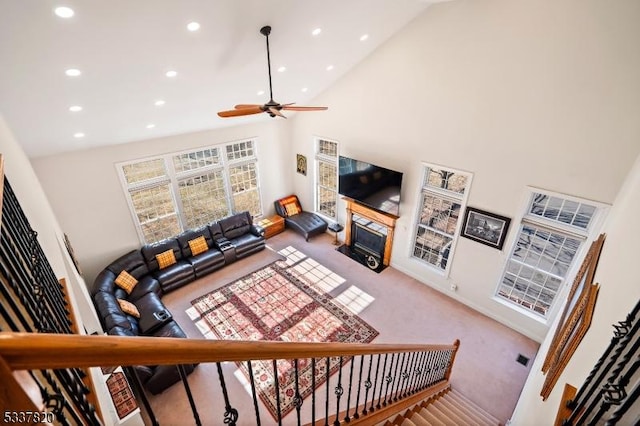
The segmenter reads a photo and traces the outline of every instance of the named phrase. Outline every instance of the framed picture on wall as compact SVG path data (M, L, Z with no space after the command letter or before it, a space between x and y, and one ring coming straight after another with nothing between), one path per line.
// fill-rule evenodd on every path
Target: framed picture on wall
M510 223L510 218L502 216L471 207L467 207L465 214L462 230L462 235L467 238L501 250L503 246Z
M296 154L297 173L301 174L306 176L307 172L307 160L305 156L300 154Z

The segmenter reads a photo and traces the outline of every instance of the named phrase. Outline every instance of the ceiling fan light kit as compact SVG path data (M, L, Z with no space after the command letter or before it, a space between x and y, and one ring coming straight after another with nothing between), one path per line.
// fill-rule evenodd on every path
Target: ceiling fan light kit
M287 117L280 111L284 110L297 111L316 111L327 110L327 107L299 106L294 106L294 103L281 104L274 101L273 97L270 56L269 37L271 30L271 26L265 26L260 29L260 33L266 37L268 74L269 80L270 100L264 104L239 104L234 106L235 109L218 112L218 116L225 118L250 115L261 113L266 113L273 117L279 116L283 118Z

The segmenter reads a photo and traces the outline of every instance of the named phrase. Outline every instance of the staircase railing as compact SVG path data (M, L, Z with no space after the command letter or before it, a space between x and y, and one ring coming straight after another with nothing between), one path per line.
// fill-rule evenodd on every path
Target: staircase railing
M246 364L250 372L256 361L267 360L274 370L277 411L275 421L282 425L283 416L280 410L279 373L282 361L289 362L295 373L295 424L305 422L313 425L374 424L412 405L431 391L436 391L448 382L459 343L457 339L452 345L304 343L256 341L224 341L146 337L89 336L73 335L20 333L0 332L0 364L4 363L12 370L51 369L108 366L163 365L179 365L199 363L215 363L224 401L224 411L216 423L235 424L260 424L265 420L264 407L260 407L253 375L248 378L254 408L251 413L237 411L238 396L229 393L221 363L229 361ZM338 370L331 376L329 367L323 372L324 378L312 373L310 401L304 401L300 392L299 364L310 363L314 373L323 362L328 367L330 362L338 363ZM196 424L202 424L186 375L182 375ZM321 379L327 380L324 395L317 394L316 387ZM151 410L149 416L153 424L160 424Z
M562 402L556 421L556 425L588 425L603 424L610 426L622 421L623 424L637 424L638 418L633 421L625 419L625 415L629 414L629 418L637 415L640 405L638 398L640 391L640 300L625 319L614 325L614 335L610 343L591 371L578 391L570 400Z

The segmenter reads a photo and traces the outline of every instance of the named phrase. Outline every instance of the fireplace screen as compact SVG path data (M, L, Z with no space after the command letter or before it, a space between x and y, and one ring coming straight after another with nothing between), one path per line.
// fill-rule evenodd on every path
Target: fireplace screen
M386 236L380 233L358 223L353 223L352 228L353 245L356 247L376 256L383 257L385 245L386 240Z

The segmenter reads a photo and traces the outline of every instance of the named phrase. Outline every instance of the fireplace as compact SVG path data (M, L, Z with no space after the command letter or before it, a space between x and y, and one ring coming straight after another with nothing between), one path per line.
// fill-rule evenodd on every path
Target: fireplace
M379 272L389 265L395 225L397 217L371 209L345 197L347 207L345 244L342 252L373 270Z
M352 222L352 247L363 251L381 259L383 258L386 237L387 236L366 225L356 222Z

